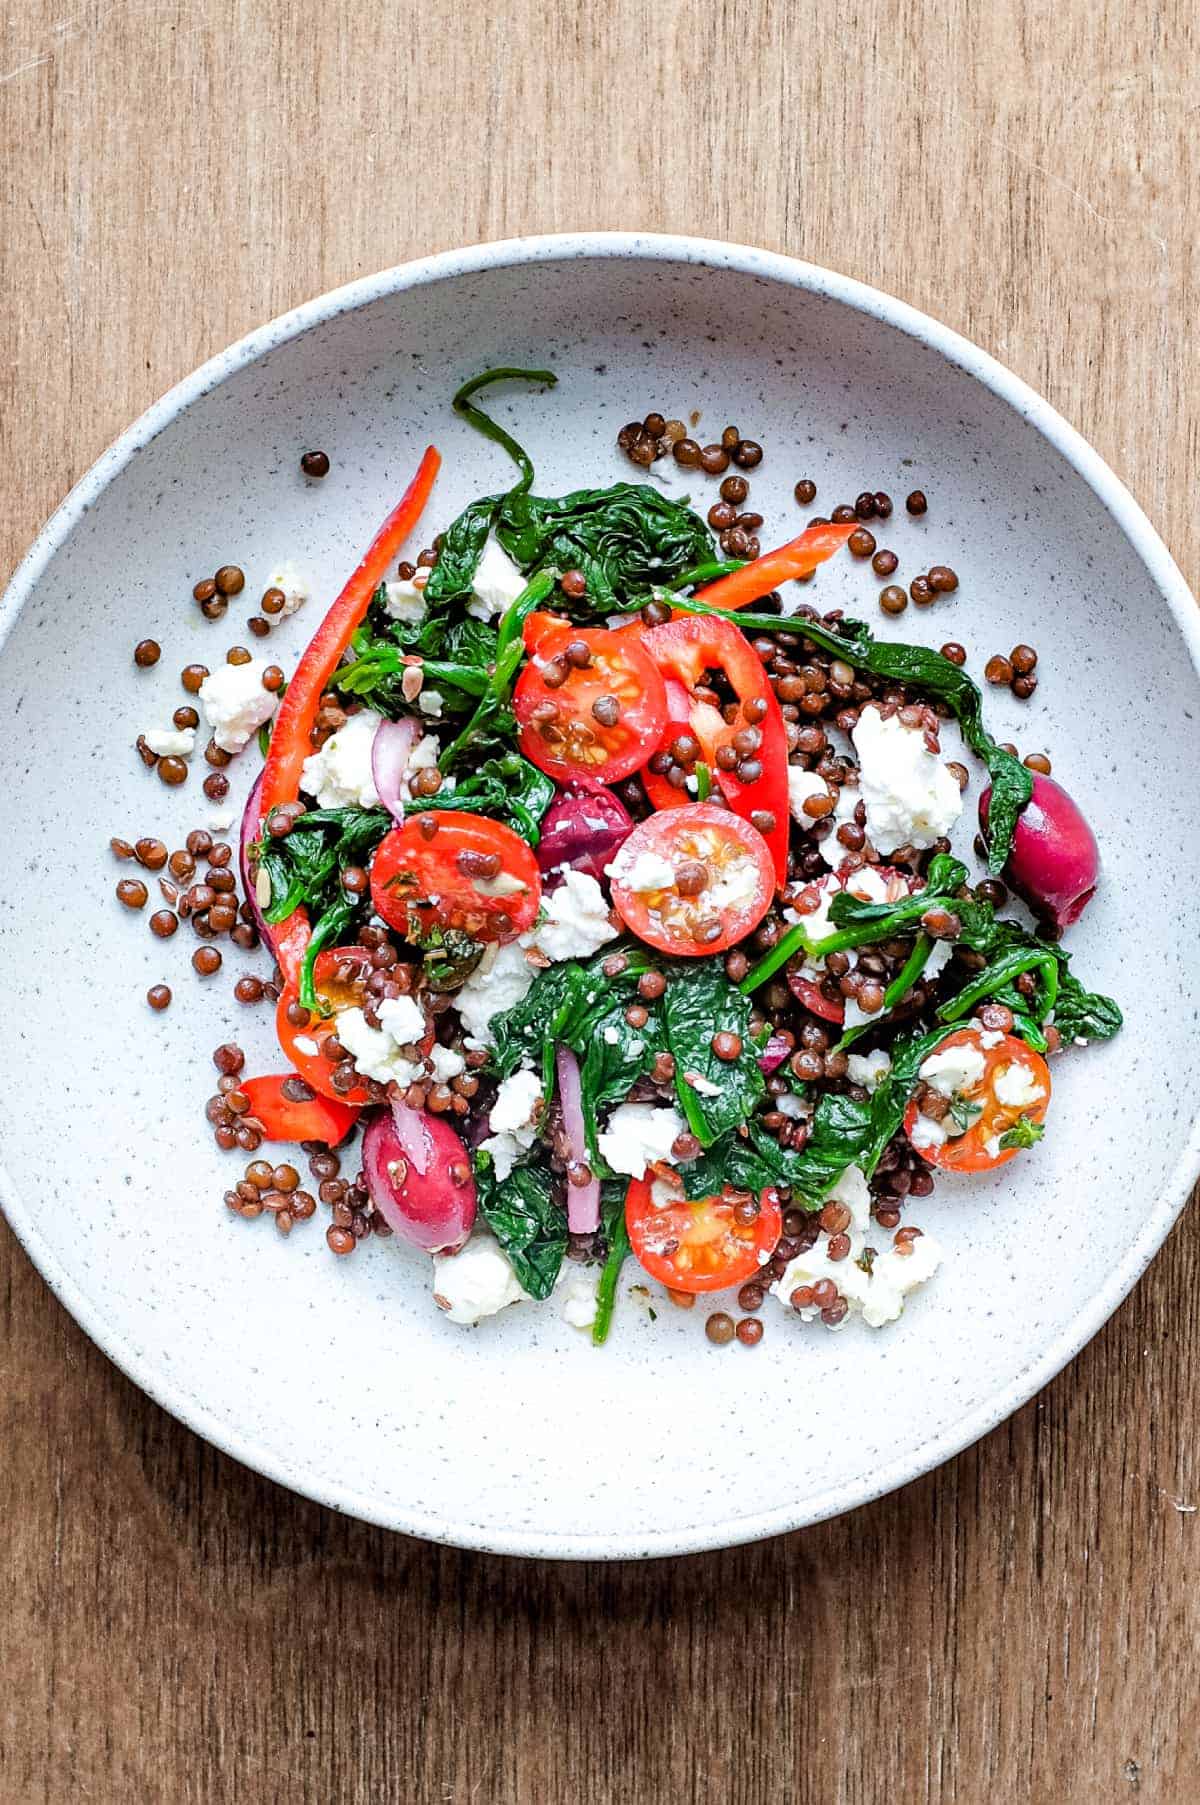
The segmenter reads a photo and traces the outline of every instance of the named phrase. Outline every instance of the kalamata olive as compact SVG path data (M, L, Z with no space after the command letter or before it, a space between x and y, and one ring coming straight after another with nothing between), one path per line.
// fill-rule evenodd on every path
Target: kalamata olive
M551 804L541 824L541 837L536 852L538 866L546 880L545 889L553 889L564 868L572 868L604 882L606 865L610 864L634 825L631 817L619 799L605 788L592 791L565 790Z
M1100 866L1097 842L1086 820L1071 796L1050 777L1034 774L1031 800L1018 820L1004 876L1037 914L1050 917L1062 929L1077 921L1096 889ZM979 798L979 822L986 834L991 792L990 785Z
M362 1150L363 1168L372 1202L392 1230L402 1239L429 1252L453 1252L464 1246L476 1218L477 1200L470 1159L461 1139L442 1117L400 1106L390 1113L380 1112L365 1130ZM452 1167L468 1174L464 1182L455 1182Z

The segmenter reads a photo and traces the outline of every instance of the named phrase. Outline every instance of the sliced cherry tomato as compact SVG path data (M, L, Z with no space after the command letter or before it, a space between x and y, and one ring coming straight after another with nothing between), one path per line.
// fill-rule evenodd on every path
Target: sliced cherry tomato
M433 927L452 928L482 942L508 942L535 924L540 907L542 881L530 846L504 824L463 812L432 810L410 819L387 835L377 849L371 864L371 897L378 916L419 944Z
M339 1092L332 1086L333 1061L323 1056L322 1043L336 1030L336 1016L346 1009L362 1006L365 981L374 968L365 947L341 947L321 952L314 963L314 987L319 1001L331 1012L327 1016L313 1015L305 1025L298 1025L289 1020L289 1010L299 1006L298 979L293 976L286 984L277 1007L276 1032L283 1051L306 1082L322 1096L344 1103L361 1104L368 1100L368 1092L361 1083L348 1092Z
M294 1072L239 1080L239 1088L250 1100L249 1114L261 1122L265 1140L281 1142L321 1141L332 1147L341 1142L355 1125L361 1112L359 1108L320 1095L296 1102L284 1094L283 1086L297 1078Z
M941 1127L947 1138L933 1145L924 1145L918 1126L920 1111L916 1096L911 1100L903 1122L910 1141L917 1130L916 1148L928 1163L952 1171L987 1171L1010 1161L1022 1145L1031 1145L1046 1114L1051 1094L1051 1078L1045 1060L1016 1036L1007 1036L991 1047L980 1030L969 1027L949 1036L937 1051L941 1054L963 1046L976 1050L984 1060L982 1077L955 1093ZM1006 1149L999 1142L1013 1130L1017 1139Z
M776 1194L768 1189L760 1194L758 1215L748 1224L738 1221L736 1202L717 1195L690 1202L684 1198L656 1207L651 1185L643 1179L631 1182L626 1198L626 1222L634 1255L647 1272L673 1290L695 1293L719 1290L740 1284L755 1275L770 1257L782 1234L782 1214Z
M666 694L658 668L639 642L640 634L626 629L580 629L567 625L545 631L536 641L536 649L518 679L513 697L521 750L536 766L562 782L582 779L603 784L615 782L641 768L658 747L667 716Z
M898 901L920 886L920 881L892 867L868 866L850 874L845 881L832 871L805 887L800 894L807 901L809 892L816 892L817 908L807 911L797 908L801 921L813 937L835 930L828 920L828 903L842 889L866 901ZM826 995L823 960L816 967L803 953L788 963L785 974L789 989L802 1006L822 1019L842 1024L845 1018L844 998Z
M735 813L747 820L758 814L771 852L777 885L786 883L789 827L786 730L779 705L760 660L744 633L731 622L707 616L686 616L644 633L643 644L665 678L685 686L689 699L687 729L699 744L712 774ZM695 692L709 671L722 672L743 705L741 715L730 724L711 703L696 699ZM643 780L653 802L670 785L648 770ZM681 732L672 713L671 724L657 750L668 753ZM738 772L754 769L758 774L744 782ZM722 761L733 762L733 769L722 769Z
M729 810L708 802L657 813L634 827L610 868L614 906L630 930L647 943L675 956L698 957L722 951L749 933L766 915L775 889L774 868L764 836ZM669 870L675 881L665 882Z
M531 656L542 639L549 633L572 625L563 615L546 610L533 610L525 619L522 625L522 639L527 653Z

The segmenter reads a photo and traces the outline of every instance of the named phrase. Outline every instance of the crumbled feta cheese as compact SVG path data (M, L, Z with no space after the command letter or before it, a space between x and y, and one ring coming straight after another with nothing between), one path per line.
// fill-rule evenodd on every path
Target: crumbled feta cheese
M485 621L500 616L527 587L527 580L493 535L488 535L475 575L473 586L474 594L467 606L467 614Z
M209 830L216 833L223 833L233 826L237 818L235 811L231 810L218 810L209 815L207 826Z
M905 844L923 850L948 833L961 814L963 800L955 779L940 759L926 749L922 730L905 727L895 715L885 720L876 706L864 707L851 736L860 760L861 797L867 808L867 834L879 853L886 854Z
M669 1184L661 1177L657 1176L651 1181L650 1192L650 1200L653 1207L659 1210L670 1207L683 1199L684 1193L679 1186Z
M519 1138L523 1147L531 1147L536 1137L535 1116L542 1101L542 1084L538 1073L530 1068L521 1068L501 1082L489 1115L489 1122L493 1132L508 1132Z
M240 664L225 664L210 672L201 683L198 698L217 746L230 753L240 752L259 728L273 717L279 701L279 695L263 687L262 676L269 667L265 660L252 659Z
M923 969L922 976L931 980L940 975L953 956L954 944L946 941L936 941L933 946Z
M802 1097L792 1092L784 1092L773 1099L773 1108L789 1120L804 1120L811 1114L811 1107Z
M422 688L417 697L417 706L421 713L432 719L440 719L443 713L444 697L442 693L432 688Z
M858 1233L865 1233L870 1226L871 1197L867 1180L861 1168L852 1164L843 1171L828 1195L829 1200L841 1203L851 1210L851 1229Z
M803 809L804 802L816 796L828 797L829 788L821 777L796 765L789 765L787 774L788 786L789 810L793 818L802 828L809 829L816 825L816 818L805 813Z
M621 1037L620 1032L615 1026L610 1025L603 1030L603 1038L606 1044L615 1045L619 1043Z
M310 593L310 584L293 563L286 563L278 568L268 579L268 586L281 590L284 595L284 603L278 614L274 618L278 621L288 618L308 601Z
M423 1074L423 1065L406 1057L400 1046L410 1046L415 1038L406 1015L392 1016L392 1026L383 1025L378 1029L369 1025L360 1007L340 1011L337 1018L337 1035L362 1075L383 1084L393 1081L405 1087ZM394 1003L407 1003L415 1009L410 998L391 999ZM382 1025L388 1004L386 999L379 1012ZM403 1033L403 1042L397 1038L397 1033Z
M1034 1075L1025 1065L1015 1062L999 1069L994 1076L992 1088L997 1102L1006 1108L1019 1110L1029 1107L1043 1097L1044 1091Z
M689 1071L684 1074L685 1082L700 1095L712 1097L722 1095L722 1090L721 1086L710 1080L702 1074L694 1071Z
M856 811L861 798L859 788L844 784L838 789L832 814L825 818L832 823L830 833L819 842L819 851L824 862L832 869L838 869L850 852L837 837L837 828L849 824L856 824Z
M670 861L651 850L645 849L630 857L620 851L615 859L606 869L606 874L628 889L637 893L652 892L674 887L675 873Z
M1000 1030L981 1030L979 1032L979 1040L982 1047L989 1050L993 1049L1001 1043L1005 1037Z
M461 1075L467 1069L464 1055L456 1049L450 1048L437 1043L432 1048L429 1057L435 1081L446 1085L454 1078Z
M672 1147L676 1139L686 1131L686 1123L673 1106L660 1107L650 1104L624 1104L613 1110L606 1127L596 1136L599 1153L614 1172L641 1179L651 1164L657 1161L672 1162Z
M759 880L759 866L754 858L748 856L737 858L722 868L715 882L710 883L704 893L705 904L715 910L738 909L754 896Z
M489 1234L477 1233L457 1253L434 1255L433 1262L433 1300L452 1322L470 1326L513 1303L529 1299L498 1242Z
M149 729L142 735L150 751L159 756L175 756L190 757L194 749L195 739L195 728L179 729Z
M876 1024L883 1018L880 1011L870 1013L863 1011L854 997L846 997L844 1001L844 1015L843 1026L845 1031Z
M380 803L372 772L372 751L374 739L382 717L373 710L365 709L353 715L320 748L305 759L300 780L301 789L313 796L319 808L376 807Z
M421 1007L411 996L403 995L395 998L385 998L378 1005L377 1012L382 1030L390 1035L398 1045L414 1045L424 1037L426 1030L426 1020Z
M542 899L546 918L533 933L534 943L554 962L573 957L587 958L618 933L609 919L608 906L600 886L593 877L570 868L564 871L562 883Z
M919 1150L929 1150L943 1145L947 1139L947 1132L941 1123L919 1111L909 1138L913 1147Z
M940 1247L931 1235L922 1235L910 1244L912 1253L901 1255L894 1245L877 1252L869 1273L856 1263L863 1247L860 1235L851 1235L851 1255L839 1261L831 1261L827 1254L829 1237L822 1233L813 1248L797 1256L770 1291L789 1307L792 1293L801 1285L811 1285L821 1279L830 1279L854 1312L860 1312L866 1325L877 1328L900 1317L906 1297L935 1273L943 1258ZM809 1321L820 1313L818 1305L801 1311L802 1318Z
M934 1051L921 1065L919 1077L943 1096L950 1097L973 1088L980 1083L984 1075L985 1061L981 1052L972 1043L963 1043Z
M468 1044L480 1047L491 1045L489 1026L494 1016L513 1007L523 999L533 982L535 970L527 961L524 948L516 941L497 947L494 956L487 954L457 993L454 1000L468 1038Z
M851 1081L873 1092L891 1071L891 1059L884 1050L876 1050L863 1054L850 1053L847 1057L848 1076Z
M296 1035L293 1044L296 1050L308 1057L316 1056L320 1051L319 1043L315 1038L305 1035Z
M427 606L423 593L429 574L428 567L419 567L410 580L394 576L386 582L383 610L390 618L402 621L408 624L419 625L425 617Z
M571 1326L581 1330L588 1330L593 1326L597 1312L597 1291L600 1274L596 1273L576 1272L569 1277L563 1289L560 1310L563 1320Z

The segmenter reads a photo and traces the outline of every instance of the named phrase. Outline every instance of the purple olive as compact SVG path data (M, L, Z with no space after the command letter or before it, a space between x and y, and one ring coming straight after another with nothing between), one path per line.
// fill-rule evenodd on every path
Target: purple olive
M623 804L608 789L598 788L593 791L567 790L556 796L541 824L541 837L536 852L538 866L547 882L546 889L553 889L565 868L572 868L604 882L606 866L612 861L635 824Z
M1093 832L1073 799L1061 786L1045 775L1035 774L1031 799L1018 819L1004 876L1037 914L1051 919L1062 929L1077 921L1094 893L1100 870L1099 852ZM991 788L986 788L979 801L979 822L986 834Z

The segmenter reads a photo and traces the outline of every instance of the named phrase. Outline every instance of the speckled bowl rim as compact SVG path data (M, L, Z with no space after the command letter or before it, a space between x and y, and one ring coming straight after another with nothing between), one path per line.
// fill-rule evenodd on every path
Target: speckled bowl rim
M317 297L242 338L171 389L116 441L78 482L38 536L0 600L0 646L50 561L115 476L194 402L277 346L325 322L393 294L496 268L601 258L698 265L775 282L833 301L896 328L972 377L1039 432L1086 483L1116 523L1165 598L1200 679L1200 612L1175 562L1139 505L1111 469L1054 408L998 361L932 318L870 286L778 253L688 236L585 232L526 237L444 252L367 277ZM17 1238L52 1290L89 1336L130 1379L165 1409L226 1453L287 1488L373 1524L441 1543L526 1557L612 1559L675 1555L731 1546L808 1526L869 1502L937 1467L1001 1423L1054 1377L1103 1326L1140 1277L1183 1209L1200 1169L1200 1110L1164 1187L1120 1260L1072 1323L994 1397L872 1474L830 1488L802 1506L715 1518L661 1533L549 1535L413 1511L341 1484L320 1483L210 1414L201 1401L146 1359L80 1292L40 1233L37 1220L0 1164L0 1203Z

